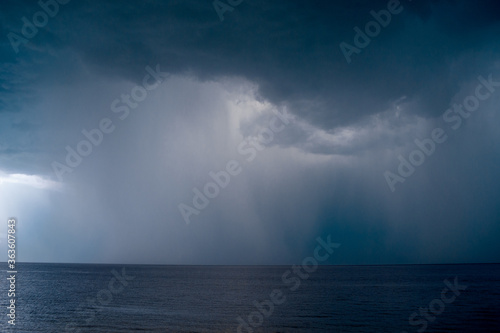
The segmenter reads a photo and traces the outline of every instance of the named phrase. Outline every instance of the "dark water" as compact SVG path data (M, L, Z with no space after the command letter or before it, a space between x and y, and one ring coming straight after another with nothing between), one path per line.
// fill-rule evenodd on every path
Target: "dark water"
M237 332L237 317L252 321L254 326L241 327L240 332L348 332L415 332L419 330L429 332L500 332L500 265L420 265L398 266L323 266L305 276L301 270L301 278L292 273L285 276L287 283L282 281L282 275L292 267L286 266L263 267L247 266L233 267L211 266L129 266L57 264L18 264L16 314L16 327L7 324L7 272L2 270L1 287L2 319L0 325L1 331L37 332ZM444 296L448 303L441 300L446 278L453 286L456 276L459 286L466 285L467 289L446 292ZM432 304L434 312L415 316L413 325L409 325L409 316L420 308L424 311ZM277 288L283 295L274 294L272 299L279 303L270 312L270 295ZM121 276L123 266L128 280L117 281L112 271ZM254 301L262 302L264 315L257 311ZM292 291L298 280L301 285Z

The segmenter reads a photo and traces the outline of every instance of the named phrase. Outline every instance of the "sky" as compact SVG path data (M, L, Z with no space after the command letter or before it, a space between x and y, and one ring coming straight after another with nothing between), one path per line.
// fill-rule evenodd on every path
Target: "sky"
M0 230L0 260L7 261L7 219L17 218L17 261L34 262L166 264L292 264L312 255L318 237L342 244L325 264L411 264L500 262L500 209L500 9L497 1L367 1L249 1L67 1L7 1L0 3L0 219L6 223Z

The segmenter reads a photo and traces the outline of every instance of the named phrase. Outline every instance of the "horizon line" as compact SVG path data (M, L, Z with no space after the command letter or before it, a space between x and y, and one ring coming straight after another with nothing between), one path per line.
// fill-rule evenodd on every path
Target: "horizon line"
M105 265L128 266L209 266L232 267L230 266L239 267L260 267L283 266L298 265L297 263L281 264L148 264L126 263L111 263L67 262L26 262L16 261L16 264L43 264L58 265L56 264L65 265ZM421 265L419 266L428 265L498 265L500 262L466 262L464 263L403 263L381 264L318 264L318 267L323 266L393 266L414 266ZM0 261L0 264L7 264L7 262Z

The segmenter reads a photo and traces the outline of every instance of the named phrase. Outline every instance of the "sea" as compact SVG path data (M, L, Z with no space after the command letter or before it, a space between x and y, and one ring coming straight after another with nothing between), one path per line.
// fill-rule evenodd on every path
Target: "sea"
M423 332L500 332L500 264L406 265L374 266L307 266L307 270L290 266L167 266L17 263L15 277L15 297L9 297L10 275L5 268L0 272L1 332L238 332L242 333L265 332L392 332L396 333ZM14 321L7 315L12 313L11 299L15 299Z

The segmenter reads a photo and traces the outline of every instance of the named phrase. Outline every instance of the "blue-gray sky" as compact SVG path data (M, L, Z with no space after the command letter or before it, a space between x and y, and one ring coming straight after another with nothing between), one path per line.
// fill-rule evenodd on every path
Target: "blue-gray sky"
M270 1L244 1L223 14L222 22L211 1L66 1L47 7L50 15L36 14L43 10L37 1L8 1L0 3L1 36L0 107L0 218L6 222L1 237L2 258L6 258L5 235L8 217L15 216L18 220L18 260L37 262L151 263L174 264L289 264L312 254L316 237L329 235L342 246L328 264L499 262L500 248L500 131L500 42L500 7L496 1ZM193 188L201 189L212 180L209 173L221 171L234 159L242 170L187 224L179 210L180 203L193 208ZM54 171L54 162L65 164L66 145L74 149L85 137L81 132L99 127L103 119L110 119L113 128L78 166L58 177ZM387 170L398 177L399 155L408 160L417 148L415 141L429 139L436 128L441 128L446 136L404 182L387 183ZM395 9L388 23L346 59L340 43L356 47L354 27L362 29L387 7ZM156 69L161 70L163 82L147 92L147 96L127 111L121 96L133 92ZM452 110L479 90L483 97L475 111L459 113ZM283 129L268 137L271 124ZM276 114L288 114L279 127ZM29 30L34 19L39 26Z

